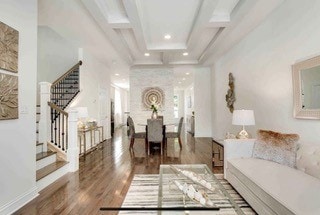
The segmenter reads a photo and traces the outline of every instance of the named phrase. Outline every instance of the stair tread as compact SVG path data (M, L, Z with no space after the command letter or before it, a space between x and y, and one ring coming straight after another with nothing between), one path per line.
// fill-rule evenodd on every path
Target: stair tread
M54 154L56 154L56 152L50 151L48 151L46 152L37 153L36 156L36 161L43 159Z
M37 181L43 178L53 172L67 164L69 162L63 161L55 161L57 162L48 165L36 171L36 179Z
M41 143L37 142L36 145L36 146L43 145L43 143Z

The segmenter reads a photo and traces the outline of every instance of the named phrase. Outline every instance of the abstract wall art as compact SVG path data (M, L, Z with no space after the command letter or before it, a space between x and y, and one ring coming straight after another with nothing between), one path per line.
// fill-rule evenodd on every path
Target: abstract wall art
M227 106L229 109L231 113L233 113L234 107L234 103L236 99L235 97L234 86L234 78L232 74L233 73L229 73L229 88L225 97L226 97Z
M1 22L0 23L0 69L1 69L16 73L18 72L18 60L19 32L16 30L5 24Z
M145 88L142 93L142 102L143 108L147 109L145 110L150 110L151 105L153 102L158 105L159 105L161 109L163 109L165 104L165 96L164 92L161 88L157 87L147 87L149 88Z
M9 75L0 73L0 120L13 119L17 119L18 117L18 77L16 76Z

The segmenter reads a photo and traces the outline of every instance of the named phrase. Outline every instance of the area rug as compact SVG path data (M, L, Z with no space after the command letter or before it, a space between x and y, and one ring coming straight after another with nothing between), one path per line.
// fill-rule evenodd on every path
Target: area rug
M122 205L122 207L132 207L137 208L146 207L144 208L153 207L157 207L158 203L158 196L159 178L159 174L136 174L133 179L130 187ZM234 199L238 206L242 209L243 213L237 213L232 207L228 201L224 201L220 199L211 199L216 206L220 207L220 211L210 211L209 213L204 211L189 211L188 215L189 214L202 214L225 215L233 215L240 214L251 215L256 214L246 202L233 188L227 181L223 179L223 175L221 174L214 175L218 178L220 183L224 186L227 191ZM158 214L158 211L120 211L119 214L123 215L132 214ZM163 211L162 214L182 214L181 211L177 212L173 211Z

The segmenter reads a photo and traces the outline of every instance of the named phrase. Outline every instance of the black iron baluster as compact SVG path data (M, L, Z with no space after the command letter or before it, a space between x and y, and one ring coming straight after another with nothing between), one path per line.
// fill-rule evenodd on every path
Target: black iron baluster
M66 117L66 152L68 149L68 114Z
M64 134L65 136L64 129L64 119L65 115L63 113L62 116L62 150L64 151L65 150L64 139Z
M61 117L61 113L59 111L58 118L58 140L59 146L57 147L61 148L61 137L60 139L61 135L61 119L60 121Z
M55 134L55 145L57 145L57 112L55 109L55 113L54 122L55 126L54 130Z
M51 107L51 143L54 143L53 136L53 122L54 124L53 117L53 110Z

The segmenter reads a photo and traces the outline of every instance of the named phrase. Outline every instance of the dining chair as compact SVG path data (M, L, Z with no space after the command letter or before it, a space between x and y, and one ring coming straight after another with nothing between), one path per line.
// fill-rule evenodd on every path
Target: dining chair
M147 144L148 149L148 153L150 156L150 143L160 143L160 147L161 153L162 156L163 146L163 120L159 119L147 119L147 138L148 146Z
M178 138L179 143L180 147L181 148L182 148L181 133L183 123L183 119L185 118L181 117L179 123L178 127L178 131L176 132L166 132L165 135L165 144L167 143L167 139L170 138Z
M163 116L162 115L158 115L157 118L157 119L161 119L163 122Z
M130 133L130 149L133 148L134 143L135 139L135 138L144 139L145 139L145 147L147 147L147 137L146 132L135 132L135 128L133 119L129 116L127 120L128 120L129 127Z

